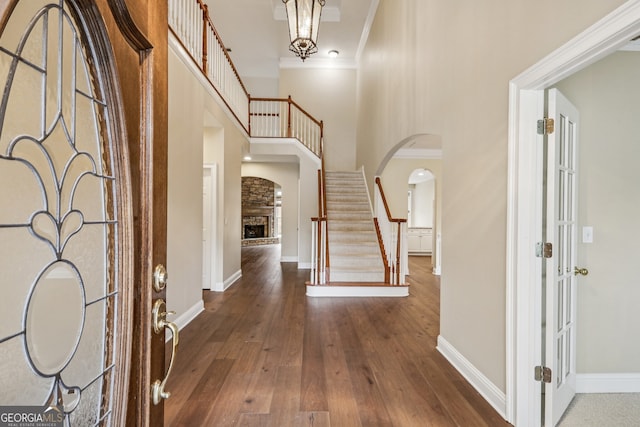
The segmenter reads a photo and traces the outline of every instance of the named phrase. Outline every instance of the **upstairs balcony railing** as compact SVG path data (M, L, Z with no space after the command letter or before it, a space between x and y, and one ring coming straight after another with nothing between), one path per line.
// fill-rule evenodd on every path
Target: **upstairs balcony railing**
M317 156L322 158L323 130L323 123L314 118L290 98L252 98L243 83L220 36L213 25L207 6L202 0L169 0L169 25L171 31L223 101L238 123L250 137L289 138L296 138Z

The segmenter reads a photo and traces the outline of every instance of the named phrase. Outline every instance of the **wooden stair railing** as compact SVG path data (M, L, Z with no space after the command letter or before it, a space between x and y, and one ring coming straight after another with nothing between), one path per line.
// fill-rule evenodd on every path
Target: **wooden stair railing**
M321 151L321 169L317 170L318 182L318 205L319 213L318 217L313 217L312 220L315 224L313 228L312 249L313 258L311 273L311 280L310 284L317 285L322 285L330 282L330 261L327 216L326 187L326 175L324 163L324 157Z
M321 158L322 145L323 123L312 116L289 97L284 99L278 98L254 98L250 96L219 34L214 25L204 0L169 0L168 11L169 30L217 94L241 128L251 137L270 137L295 138L316 155Z
M375 223L381 250L386 259L385 268L389 268L389 280L387 283L394 285L400 285L404 283L406 273L405 258L406 250L403 249L406 244L406 226L407 220L402 218L394 218L391 214L381 182L380 177L376 177L375 180L376 187L379 197L376 197L376 205L378 208L381 203L385 214L374 218ZM377 214L381 209L376 209ZM385 272L385 280L387 275Z

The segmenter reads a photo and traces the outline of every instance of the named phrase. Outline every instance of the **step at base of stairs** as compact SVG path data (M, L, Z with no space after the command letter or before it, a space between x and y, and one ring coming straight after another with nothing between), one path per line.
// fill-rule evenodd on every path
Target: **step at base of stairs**
M362 271L363 269L346 268L342 269L336 267L332 267L330 275L331 274L332 283L337 282L369 283L374 282L379 283L384 282L384 270L374 271L369 267L365 267L367 271Z
M306 284L306 295L310 297L405 297L409 296L409 285L389 285L384 283L370 282L361 282L357 283L349 282L332 282L325 285L316 285Z

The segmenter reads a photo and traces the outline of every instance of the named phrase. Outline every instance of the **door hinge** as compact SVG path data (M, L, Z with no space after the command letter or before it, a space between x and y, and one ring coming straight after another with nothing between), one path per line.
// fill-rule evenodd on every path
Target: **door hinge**
M542 258L551 258L553 255L553 248L552 243L544 242L539 242L537 243L536 244L536 256Z
M552 379L552 371L550 368L541 366L536 366L534 370L534 380L546 383L551 383Z
M555 127L553 118L543 118L545 119L538 120L537 123L537 132L539 135L552 134L554 131Z

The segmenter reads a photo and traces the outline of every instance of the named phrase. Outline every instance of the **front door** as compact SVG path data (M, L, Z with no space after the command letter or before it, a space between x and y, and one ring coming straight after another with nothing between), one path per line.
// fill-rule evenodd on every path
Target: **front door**
M551 370L550 382L543 385L544 426L555 426L575 395L576 381L576 302L577 216L577 193L578 111L557 89L549 89L548 94L548 117L554 119L554 129L547 138L546 187L546 241L552 243L552 255L545 263L545 275L543 279L543 355L544 365Z
M164 375L164 330L157 333L151 330L153 298L165 297L163 291L153 292L153 265L164 262L166 250L165 228L166 199L153 197L166 193L166 167L151 168L150 161L166 152L166 131L159 127L151 145L151 128L164 103L151 98L150 83L156 68L147 60L155 55L121 0L18 0L0 2L0 146L0 391L0 411L17 406L43 412L64 425L161 425L162 405L153 405L152 379ZM136 80L137 91L123 94L118 73L129 57L138 57L127 78ZM166 35L166 19L145 25L150 34L159 26ZM166 91L159 90L159 101L166 100ZM160 110L148 113L152 105Z

